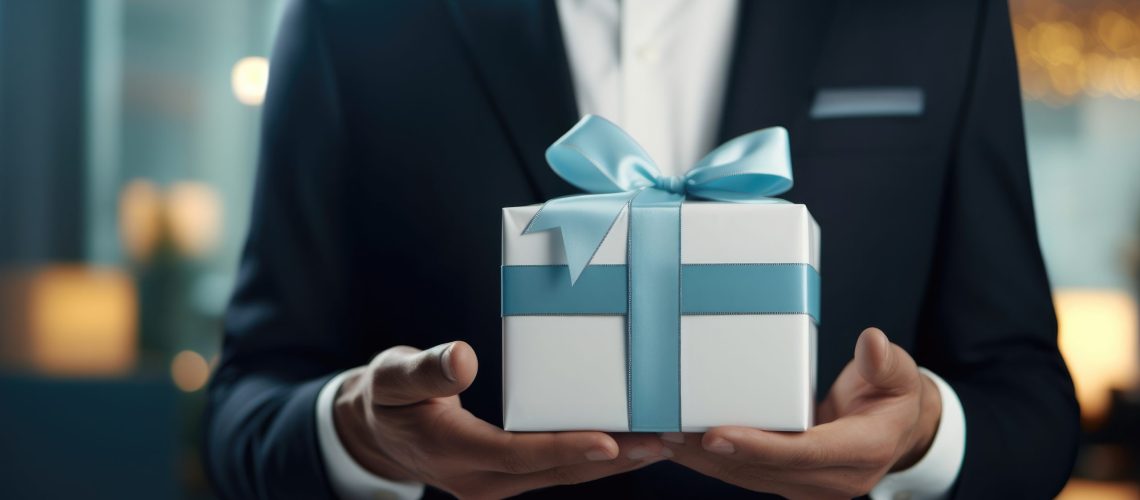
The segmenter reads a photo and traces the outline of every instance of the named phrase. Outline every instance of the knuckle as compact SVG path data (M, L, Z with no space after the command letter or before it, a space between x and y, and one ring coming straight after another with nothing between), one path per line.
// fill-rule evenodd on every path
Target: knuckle
M364 379L372 388L375 388L382 383L382 381L385 377L384 369L381 358L383 354L376 356L367 368Z
M394 346L383 351L376 355L372 360L370 364L374 369L377 369L388 366L398 362L397 361L413 348L403 345Z
M433 357L421 355L411 357L405 364L404 369L407 376L411 377L415 377L424 373L428 369Z
M386 363L380 358L384 355L379 355L368 367L365 381L373 393L382 393L398 385L398 377L390 363Z
M387 349L374 356L369 364L369 366L372 372L381 372L398 367L406 363L408 358L419 350L402 344Z

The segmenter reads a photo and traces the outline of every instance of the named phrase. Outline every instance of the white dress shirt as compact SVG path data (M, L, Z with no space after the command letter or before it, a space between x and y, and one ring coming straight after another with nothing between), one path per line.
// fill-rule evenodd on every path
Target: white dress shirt
M579 113L601 115L625 128L655 160L665 175L682 174L714 147L726 89L736 25L737 0L556 0ZM909 469L886 475L870 494L876 500L937 500L948 494L958 476L965 449L965 415L953 388L933 373L923 370L938 386L943 407L938 431L926 456ZM331 410L342 377L336 377L323 388L317 402L318 438L330 480L337 494L347 500L370 498L416 499L423 495L423 484L392 482L373 475L354 462L337 438Z

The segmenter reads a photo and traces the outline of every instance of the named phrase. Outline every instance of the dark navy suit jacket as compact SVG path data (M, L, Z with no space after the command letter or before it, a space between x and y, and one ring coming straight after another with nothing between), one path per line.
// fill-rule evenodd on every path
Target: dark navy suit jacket
M205 440L208 471L219 494L231 498L318 498L332 495L318 447L314 411L318 390L336 372L367 363L377 352L399 343L423 347L463 338L476 348L482 370L462 402L479 417L501 423L499 284L501 207L532 204L575 191L544 165L543 150L578 119L555 7L552 1L370 0L296 0L287 11L274 52L263 125L259 174L251 225L234 295L225 320L225 346L210 388ZM861 329L875 325L952 384L964 407L967 421L966 455L954 493L960 498L1046 498L1058 491L1071 469L1078 432L1078 413L1070 378L1058 350L1050 291L1039 250L1030 195L1020 102L1007 6L997 1L935 1L743 0L719 138L780 124L790 130L796 185L786 198L807 205L821 226L824 322L819 332L819 396L824 395L850 356ZM649 496L738 495L745 492L668 462L629 474L540 493L578 497L596 492ZM810 118L809 109L818 88L918 86L925 94L925 112L919 117Z

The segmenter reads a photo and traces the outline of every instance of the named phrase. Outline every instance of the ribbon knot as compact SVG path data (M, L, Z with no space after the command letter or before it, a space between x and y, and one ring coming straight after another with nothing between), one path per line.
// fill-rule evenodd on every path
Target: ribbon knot
M658 178L655 187L658 189L675 194L686 194L685 178L674 176L663 176Z

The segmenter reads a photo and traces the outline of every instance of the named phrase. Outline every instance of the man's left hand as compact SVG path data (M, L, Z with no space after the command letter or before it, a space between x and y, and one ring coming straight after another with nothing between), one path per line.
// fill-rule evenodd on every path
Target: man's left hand
M867 494L887 472L908 468L924 456L932 441L940 420L941 402L937 386L918 371L915 361L900 347L890 342L880 330L871 327L862 333L856 345L854 358L842 371L824 402L817 409L817 426L801 433L774 432L736 426L716 427L703 434L665 433L662 438L675 455L672 460L699 472L751 490L774 493L790 498L850 498Z

